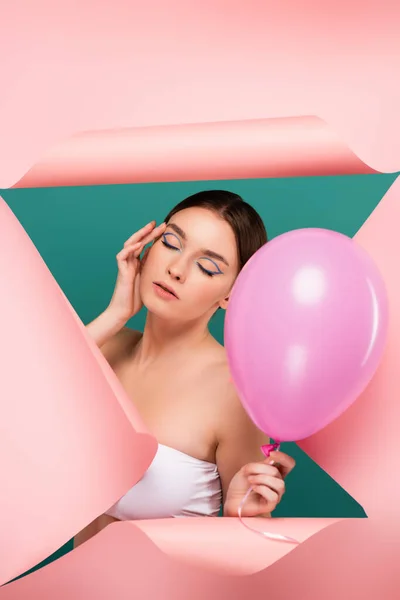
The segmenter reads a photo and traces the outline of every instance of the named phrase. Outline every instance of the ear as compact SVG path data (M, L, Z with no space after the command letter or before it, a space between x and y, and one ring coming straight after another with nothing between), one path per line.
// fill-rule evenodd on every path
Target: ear
M220 300L219 307L220 309L226 310L228 306L229 302L229 294L228 296L221 301Z

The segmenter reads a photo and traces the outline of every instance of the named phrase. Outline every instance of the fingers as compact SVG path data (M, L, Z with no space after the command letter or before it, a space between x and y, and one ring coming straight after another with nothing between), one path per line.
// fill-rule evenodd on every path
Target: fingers
M156 223L155 221L152 221L136 232L125 242L124 247L127 247L138 242L148 243L158 235L160 235L161 231L165 229L166 225L165 223L160 224L159 226L155 227Z
M277 478L283 478L278 468L269 464L265 462L256 462L254 463L249 463L243 467L243 472L246 477L257 475L266 475Z
M154 229L156 223L154 220L149 223L134 233L131 237L127 239L124 245L125 246L127 246L138 242L142 240L143 237L147 235Z
M276 507L279 502L279 495L275 491L268 487L261 485L257 485L253 487L253 491L263 498L266 502L267 506L263 508L263 512L272 512Z
M156 227L141 239L142 247L152 242L153 241L162 234L166 227L166 225L167 224L163 223Z
M116 257L119 264L122 262L126 261L129 257L131 255L139 256L142 248L143 248L143 246L142 242L138 242L138 243L125 247L118 253Z
M155 239L165 230L166 224L163 223L156 227L154 227L155 221L149 224L134 234L124 243L124 247L116 256L118 263L124 262L131 257L138 258L140 255L144 247Z
M264 512L272 512L280 502L286 489L284 478L295 466L295 460L291 457L279 451L275 451L264 461L249 463L244 466L241 471L246 477L254 493L258 494L260 506L265 503L267 507L262 507Z
M270 489L276 494L277 500L279 503L285 491L285 484L283 479L270 476L263 474L256 475L248 477L249 484L254 488L265 487Z
M255 492L267 501L268 505L268 510L272 511L281 500L286 488L280 470L276 467L265 463L267 462L259 462L257 463L250 463L244 467L245 473L247 477L249 484Z
M284 478L295 468L296 462L294 458L280 451L272 451L268 459L272 459L274 463L278 463L278 468L283 478Z

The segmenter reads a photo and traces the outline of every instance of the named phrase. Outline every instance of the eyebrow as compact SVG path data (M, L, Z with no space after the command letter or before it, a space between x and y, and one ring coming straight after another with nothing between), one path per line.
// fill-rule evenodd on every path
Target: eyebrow
M229 267L229 263L228 262L223 256L216 252L208 249L202 249L202 253L207 256L211 258L213 258L222 262L227 266ZM187 237L185 233L177 224L173 223L169 223L167 227L168 227L175 231L182 239L187 240Z

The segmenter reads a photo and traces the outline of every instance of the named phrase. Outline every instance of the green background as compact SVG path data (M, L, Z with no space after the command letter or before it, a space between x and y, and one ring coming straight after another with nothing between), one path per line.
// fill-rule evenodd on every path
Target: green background
M83 322L87 323L107 306L112 293L116 275L115 256L127 238L136 230L154 218L160 223L171 207L188 195L203 189L228 189L240 194L257 209L263 218L270 238L292 229L307 227L321 227L331 229L353 236L366 220L397 176L397 174L301 178L245 180L206 182L171 183L9 190L0 193L20 221ZM287 481L287 491L274 516L321 517L365 517L362 507L299 449L296 444L288 443L281 448L296 458L297 466ZM223 315L220 311L212 320L211 331L219 341L223 342ZM131 327L142 328L145 316L143 312L129 322ZM55 559L72 548L69 542L44 562Z

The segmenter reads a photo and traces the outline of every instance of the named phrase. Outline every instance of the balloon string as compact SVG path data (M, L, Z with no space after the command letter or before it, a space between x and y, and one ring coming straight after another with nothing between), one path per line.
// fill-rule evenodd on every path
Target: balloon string
M249 496L254 489L250 487L243 498L239 506L238 511L238 516L241 523L249 530L257 534L269 539L277 541L281 541L289 543L299 544L300 542L291 537L264 531L261 531L255 528L250 527L242 518L242 511L243 507ZM262 445L261 449L265 456L268 457L272 451L280 449L280 442L276 442L273 444ZM274 460L273 462L270 464L274 464Z

